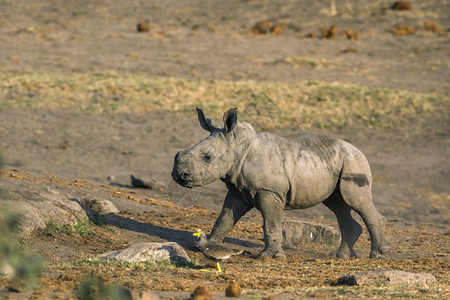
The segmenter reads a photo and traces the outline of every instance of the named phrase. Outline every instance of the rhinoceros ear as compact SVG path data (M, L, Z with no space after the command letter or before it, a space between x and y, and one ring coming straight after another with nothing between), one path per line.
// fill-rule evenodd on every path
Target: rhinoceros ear
M224 113L223 119L226 132L230 132L236 126L237 122L237 108L231 108Z
M205 116L205 115L201 108L196 107L197 112L199 121L202 128L210 132L213 132L218 126L213 120Z

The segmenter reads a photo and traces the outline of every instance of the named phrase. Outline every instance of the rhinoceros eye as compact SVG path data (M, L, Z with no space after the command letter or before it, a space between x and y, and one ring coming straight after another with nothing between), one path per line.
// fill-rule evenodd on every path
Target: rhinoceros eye
M212 158L211 154L209 153L205 153L204 156L205 161L210 162Z

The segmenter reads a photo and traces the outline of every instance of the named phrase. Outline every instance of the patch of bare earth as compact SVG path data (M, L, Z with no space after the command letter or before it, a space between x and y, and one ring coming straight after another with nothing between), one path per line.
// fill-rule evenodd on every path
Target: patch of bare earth
M129 288L158 291L163 298L186 299L199 283L222 295L227 283L237 281L251 297L276 295L293 298L393 298L416 297L444 299L450 295L449 266L450 175L449 156L449 99L450 85L449 0L410 1L410 10L392 10L390 1L329 0L279 1L254 0L206 1L201 0L119 1L0 0L0 165L0 207L7 201L27 201L47 188L75 198L101 198L111 200L121 212L81 222L82 228L63 227L50 223L19 242L26 249L31 249L46 261L38 290L18 294L7 289L15 284L13 278L0 275L0 298L76 298L75 292L88 274L97 274L108 284L117 283ZM209 233L220 210L226 190L221 182L190 191L179 187L169 177L175 153L192 145L206 136L195 118L194 106L201 106L218 121L225 108L239 106L239 118L253 124L256 129L288 134L302 130L316 131L349 140L368 157L374 177L374 204L389 220L386 233L393 246L391 252L379 259L369 259L369 236L365 230L355 247L360 259L336 259L326 256L338 246L309 242L295 248L285 248L289 258L277 260L240 256L223 263L224 273L216 274L214 265L195 250L192 232L199 228ZM124 248L141 241L177 241L193 259L193 264L180 265L154 262L131 264L99 261L95 255ZM395 269L413 272L429 272L437 278L438 283L428 288L401 286L336 286L340 276L378 269ZM236 225L227 241L242 245L255 256L262 248L262 221L258 211L252 210ZM310 209L286 212L286 217L313 219L337 227L334 217L322 204ZM167 191L136 189L130 185L130 174L166 182ZM145 25L145 30L137 30L137 23Z
M131 210L114 215L103 216L100 226L89 222L87 233L67 232L50 227L38 230L23 242L45 259L45 270L40 281L40 288L33 293L34 297L74 297L73 293L88 274L95 274L104 279L106 284L120 283L129 288L158 291L191 291L199 284L206 285L212 292L223 292L228 282L237 281L249 295L263 296L283 294L290 297L337 297L382 295L392 297L440 297L449 292L448 269L450 265L448 261L448 229L444 226L403 222L390 222L386 229L387 236L394 245L390 253L379 259L358 258L354 259L338 259L327 257L328 252L338 246L309 242L297 248L287 248L288 259L257 259L251 256L235 257L221 264L225 272L217 273L214 265L194 248L194 238L184 246L195 264L189 265L146 263L134 264L103 262L94 257L99 254L124 248L137 241L154 241L169 240L177 234L189 236L199 227L209 231L217 214L203 207L179 207L163 200L157 201L149 199L138 190L131 190L83 181L73 181L55 177L39 176L14 170L3 170L1 176L13 186L19 181L26 184L30 190L48 186L61 191L76 188L76 195L88 195L92 193L120 201L128 201L133 208L133 203L139 202L147 208L142 212ZM396 269L413 272L429 272L438 279L438 284L428 289L413 287L345 287L335 285L339 277L364 271L379 269ZM239 222L229 236L253 242L247 249L255 255L262 249L261 219L256 213ZM355 248L360 256L367 257L369 252L368 233L364 232ZM11 279L0 277L0 286L9 287ZM336 226L335 220L324 220L329 224ZM202 271L205 267L209 272Z

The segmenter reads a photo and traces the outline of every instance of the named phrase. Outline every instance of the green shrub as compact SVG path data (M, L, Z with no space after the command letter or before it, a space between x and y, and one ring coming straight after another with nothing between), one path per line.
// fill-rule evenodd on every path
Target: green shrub
M37 288L39 284L39 279L43 270L43 267L41 259L30 251L25 245L20 243L20 240L18 235L19 229L20 215L5 209L1 209L0 212L0 265L1 269L6 266L12 268L14 277L12 284L9 288L12 290L22 291L27 290L33 290ZM8 194L1 193L2 197L6 197Z
M80 287L76 290L76 294L79 299L84 300L108 299L115 300L123 300L132 299L131 293L123 287L115 284L109 285L105 285L105 284L102 278L93 274L89 274L83 281L80 285Z

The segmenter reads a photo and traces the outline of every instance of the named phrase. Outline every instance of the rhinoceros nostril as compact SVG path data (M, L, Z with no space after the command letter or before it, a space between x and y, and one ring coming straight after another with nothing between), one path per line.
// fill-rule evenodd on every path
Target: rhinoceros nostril
M181 172L180 175L180 179L184 181L187 181L189 177L189 173L185 172Z

